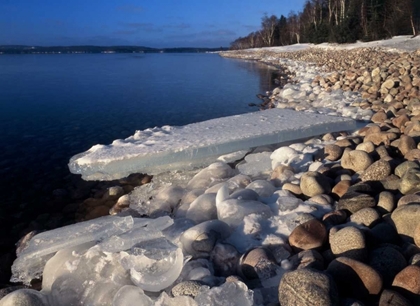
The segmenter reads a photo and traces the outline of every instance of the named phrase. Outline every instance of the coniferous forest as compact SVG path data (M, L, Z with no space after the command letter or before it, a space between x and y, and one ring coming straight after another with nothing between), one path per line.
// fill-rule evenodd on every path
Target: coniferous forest
M358 40L367 41L389 38L398 35L418 35L420 30L420 0L307 0L301 12L290 12L287 16L263 15L260 30L251 33L244 37L240 37L231 43L231 49L240 49L288 45L298 43L320 43L324 42L339 43L352 43Z

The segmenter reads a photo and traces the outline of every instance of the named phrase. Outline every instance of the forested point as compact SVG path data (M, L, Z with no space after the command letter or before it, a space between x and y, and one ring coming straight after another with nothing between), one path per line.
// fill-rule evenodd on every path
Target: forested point
M352 43L358 41L369 41L390 38L397 35L409 35L418 36L420 29L420 0L308 0L304 5L302 12L290 12L288 17L265 14L262 18L260 30L251 33L245 37L241 37L232 42L230 47L232 50L275 46L281 46L299 43L321 43L325 42L336 43Z

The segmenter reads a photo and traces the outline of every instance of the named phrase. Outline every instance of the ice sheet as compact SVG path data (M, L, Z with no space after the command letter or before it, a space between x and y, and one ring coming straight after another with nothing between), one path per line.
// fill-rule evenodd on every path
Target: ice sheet
M214 119L179 127L166 126L138 131L132 136L124 140L116 140L110 145L96 145L87 151L72 157L69 164L70 172L81 175L84 180L110 180L125 177L132 173L142 173L155 174L174 169L185 169L208 164L221 155L260 146L313 136L329 132L356 129L356 123L350 119L279 109L271 109L265 111Z

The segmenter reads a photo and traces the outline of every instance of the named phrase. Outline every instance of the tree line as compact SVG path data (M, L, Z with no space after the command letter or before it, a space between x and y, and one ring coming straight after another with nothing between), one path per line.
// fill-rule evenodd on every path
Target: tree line
M367 41L389 38L398 35L418 35L420 31L420 0L307 0L302 11L297 13L291 11L287 17L265 14L262 18L261 27L258 31L250 33L245 37L240 37L231 43L230 49L240 49L287 45L298 43L320 43L324 42L341 43L351 43L358 40Z

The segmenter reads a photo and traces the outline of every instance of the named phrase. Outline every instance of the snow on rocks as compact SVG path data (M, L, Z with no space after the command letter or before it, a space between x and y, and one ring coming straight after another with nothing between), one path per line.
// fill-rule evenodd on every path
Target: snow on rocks
M19 254L14 266L14 279L28 282L42 275L42 290L23 289L12 292L0 301L0 306L27 304L50 306L79 304L94 305L217 305L320 304L380 304L395 299L406 305L418 305L419 291L414 280L419 277L418 258L420 253L419 176L419 101L412 94L419 86L415 55L386 56L388 67L366 65L368 72L356 69L366 63L361 55L371 55L373 60L383 60L381 50L356 51L348 54L332 53L331 58L342 54L344 59L324 65L343 65L342 69L319 77L318 67L308 65L301 82L286 87L286 91L276 90L273 99L280 105L289 105L304 111L343 114L356 118L369 118L376 112L373 123L353 133L332 133L289 145L284 144L231 154L203 169L157 174L150 183L139 187L123 198L116 215L35 235ZM327 57L320 52L312 50L288 55L294 60L315 59L320 62ZM344 90L357 88L362 83L370 86L360 95ZM391 87L390 76L397 77L404 86ZM344 64L352 57L354 67L352 71ZM275 55L259 52L275 61ZM393 67L389 59L396 59Z

